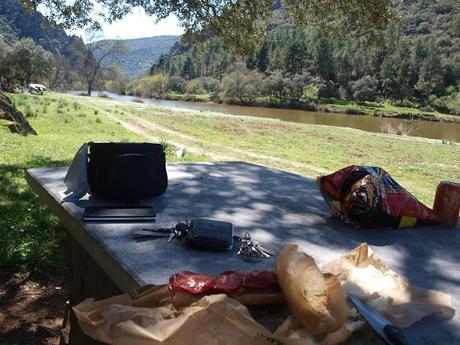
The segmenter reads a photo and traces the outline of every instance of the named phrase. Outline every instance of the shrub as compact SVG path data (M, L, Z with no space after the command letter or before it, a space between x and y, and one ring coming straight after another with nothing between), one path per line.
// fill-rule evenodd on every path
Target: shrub
M185 89L188 95L189 94L194 94L199 95L197 94L202 94L206 93L206 91L202 84L197 80L195 79L196 80L192 80L187 83Z
M303 93L300 99L302 101L307 102L312 101L316 101L318 98L319 88L317 85L313 84L309 84L303 87Z
M58 107L66 107L70 104L69 103L68 101L61 98L62 99L59 99L58 103Z
M136 96L151 98L155 97L162 98L164 94L168 88L168 84L169 78L164 74L156 74L152 75L146 76L132 82L129 86L131 92Z
M230 65L223 77L220 88L222 96L226 99L238 99L239 101L250 100L260 95L260 86L262 83L262 74L256 71L249 71L243 63L235 63Z
M446 101L446 105L450 114L460 115L460 92L457 92L457 93L449 97Z
M30 104L27 104L25 108L25 116L28 117L34 117L35 115L35 113L33 109L31 108Z
M409 126L402 123L398 125L393 126L391 123L387 123L381 127L381 132L396 135L400 135L404 136L415 135L417 130L413 127L409 127Z
M200 83L207 92L212 92L210 93L217 92L218 92L220 87L220 82L218 79L210 77L202 77L195 79L195 80Z
M433 108L442 113L451 113L451 110L448 105L449 97L439 97L441 98L436 98L432 99L431 103L431 107L428 107L429 108Z
M353 96L353 99L359 102L371 101L375 100L375 97L377 85L376 81L370 76L365 76L360 79L356 81L351 82L350 85Z
M176 151L176 147L172 144L168 142L164 139L161 139L160 143L162 146L165 153L165 154L170 156L174 154Z
M187 83L185 79L179 76L170 76L168 82L168 89L174 92L181 93L185 92L185 88L186 84Z
M425 107L421 107L419 110L423 112L435 112L435 109L431 108L433 107L427 106L423 106Z

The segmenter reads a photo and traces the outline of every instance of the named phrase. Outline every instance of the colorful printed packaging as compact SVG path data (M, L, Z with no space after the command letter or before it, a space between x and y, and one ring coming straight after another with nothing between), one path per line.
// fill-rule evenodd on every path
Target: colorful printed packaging
M326 176L317 177L317 183L325 200L335 213L346 223L354 227L401 228L430 223L440 223L441 219L429 208L419 201L405 189L401 186L383 169L379 167L360 166L352 165Z

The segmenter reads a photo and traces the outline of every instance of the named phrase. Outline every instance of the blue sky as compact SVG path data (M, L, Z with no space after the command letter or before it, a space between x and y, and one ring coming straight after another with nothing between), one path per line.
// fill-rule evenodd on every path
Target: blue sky
M183 33L183 29L179 27L177 18L172 15L155 25L155 17L148 17L142 9L136 8L131 13L121 20L111 24L103 23L103 31L100 36L106 39L125 39L147 37L163 35L179 35ZM85 30L76 30L67 32L70 34L74 34L83 38L84 41L88 40L84 31Z

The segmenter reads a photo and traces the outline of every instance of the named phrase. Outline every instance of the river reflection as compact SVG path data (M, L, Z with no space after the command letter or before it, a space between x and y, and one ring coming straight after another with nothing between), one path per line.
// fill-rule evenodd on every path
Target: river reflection
M460 125L451 123L423 121L412 121L408 120L343 114L316 112L298 110L255 107L221 104L198 102L190 102L149 99L143 99L144 103L173 108L215 112L232 115L239 115L260 117L280 119L284 121L353 128L371 132L387 132L396 134L401 133L407 135L460 142ZM138 97L120 95L108 92L103 92L109 97L121 101L131 102ZM91 96L98 96L97 92ZM72 94L79 93L74 91Z

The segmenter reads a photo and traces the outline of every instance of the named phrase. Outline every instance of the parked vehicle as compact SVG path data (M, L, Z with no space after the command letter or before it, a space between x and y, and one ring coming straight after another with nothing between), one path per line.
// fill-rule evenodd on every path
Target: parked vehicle
M29 83L28 88L29 93L35 94L39 94L42 95L44 91L48 90L47 89L44 85L40 84L30 84Z

